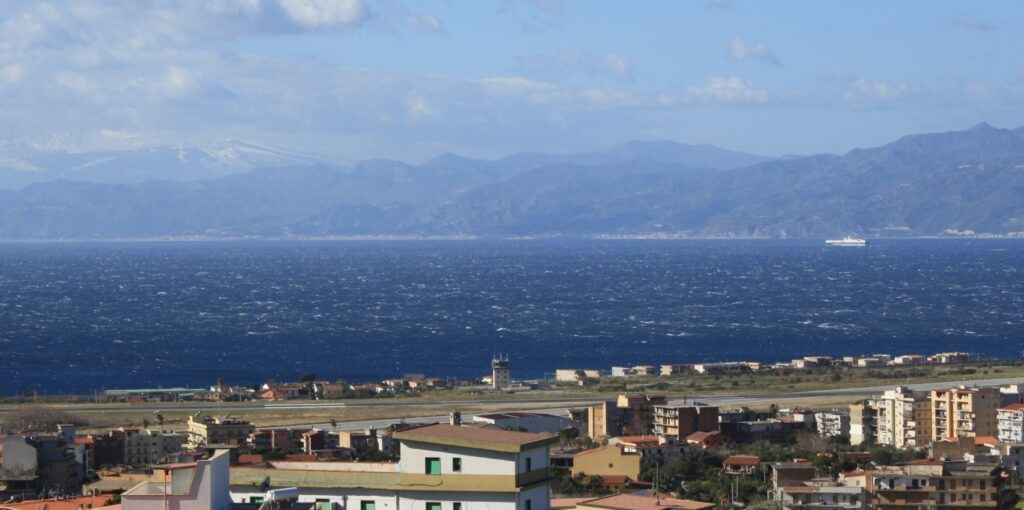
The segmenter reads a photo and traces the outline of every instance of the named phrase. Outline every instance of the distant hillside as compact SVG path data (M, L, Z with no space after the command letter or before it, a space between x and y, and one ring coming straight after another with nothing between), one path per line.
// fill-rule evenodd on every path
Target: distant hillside
M606 152L569 155L521 153L490 162L446 154L419 166L384 160L361 162L350 170L308 161L214 179L189 182L153 181L119 184L61 181L30 185L18 191L0 191L0 239L79 239L201 236L205 237L400 236L523 236L660 235L714 237L827 237L851 234L871 236L939 235L952 230L999 234L1024 232L1024 129L997 129L984 124L965 131L908 136L878 148L854 150L844 156L826 155L772 159L705 146L692 146L663 142L629 142Z
M18 189L30 184L49 182L59 179L110 184L136 183L157 179L183 182L218 178L248 172L256 169L320 165L325 164L324 158L233 140L204 147L187 146L183 145L150 149L97 152L71 152L63 150L39 150L17 145L0 145L0 189ZM345 167L344 162L334 162L336 166Z

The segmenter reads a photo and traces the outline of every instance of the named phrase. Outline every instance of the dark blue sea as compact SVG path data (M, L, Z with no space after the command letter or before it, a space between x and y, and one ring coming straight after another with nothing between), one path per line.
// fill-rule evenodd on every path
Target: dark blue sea
M491 353L506 352L512 357L513 378L538 378L561 367L609 369L612 365L679 363L718 360L785 360L809 354L928 353L955 349L1005 358L1020 356L1024 340L1024 240L880 240L865 248L828 248L820 241L637 241L429 241L2 244L0 254L0 390L6 396L28 389L84 393L105 388L212 385L219 377L229 383L254 384L269 378L291 381L310 371L322 378L366 381L413 373L465 379L488 374Z

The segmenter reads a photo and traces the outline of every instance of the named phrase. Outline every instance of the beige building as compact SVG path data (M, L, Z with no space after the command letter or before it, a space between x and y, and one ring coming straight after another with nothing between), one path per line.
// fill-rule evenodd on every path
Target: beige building
M996 388L983 388L960 386L948 389L931 391L932 415L932 440L952 440L962 435L972 437L998 435L997 418L997 410L1000 405L1000 391Z
M877 443L902 448L926 447L932 440L932 400L929 394L922 392L915 392L903 387L898 387L893 390L886 391L883 396L873 402L876 409L877 437Z
M563 382L577 382L589 379L597 379L601 377L600 370L594 369L557 369L555 375L556 381Z
M850 442L853 446L877 441L877 410L873 404L860 403L849 405L850 423Z
M255 427L252 423L228 417L199 417L194 415L189 417L188 426L188 445L192 447L204 445L238 445L246 442L250 434L255 431Z
M1003 482L998 465L970 464L964 461L918 460L905 465L895 466L882 466L867 472L869 501L869 508L881 510L891 510L911 508L940 508L959 509L982 508L999 508L1003 489Z
M695 432L709 432L719 430L718 415L719 407L695 404L654 405L654 433L665 440L672 441L685 440L686 437Z
M181 450L187 439L186 434L179 432L158 432L147 429L123 428L124 446L124 464L131 466L139 466L155 464L159 463L164 456Z
M645 395L619 395L617 403L617 407L622 411L622 429L615 435L641 435L653 433L654 428L654 406L667 405L667 398L663 395Z
M625 476L634 481L639 480L642 462L639 452L626 452L620 445L609 445L583 451L574 455L572 472L574 476L578 475L599 476L620 475Z

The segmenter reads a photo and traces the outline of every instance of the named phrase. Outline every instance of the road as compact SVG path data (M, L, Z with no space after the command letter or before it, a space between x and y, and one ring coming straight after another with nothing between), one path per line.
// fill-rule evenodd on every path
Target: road
M478 407L490 405L515 405L524 410L540 410L546 412L564 412L564 408L601 402L601 398L554 398L396 402L381 400L354 402L251 402L247 403L174 406L155 404L134 405L116 404L91 406L72 410L77 413L140 412L152 411L219 412L296 409L294 410L367 408L376 407L400 407L405 408L446 406L455 409L463 407ZM758 394L672 395L669 400L679 400L685 398L723 407L749 406L774 402L835 397L861 398L880 394L899 384L895 379L892 385ZM998 378L909 384L902 385L915 390L928 390L946 388L960 384L979 386L1000 386L1010 384L1024 384L1024 378ZM339 427L353 428L378 427L396 421L392 419L339 423ZM409 422L438 421L447 420L447 416L431 416L405 420ZM13 411L17 407L1 407L0 413Z

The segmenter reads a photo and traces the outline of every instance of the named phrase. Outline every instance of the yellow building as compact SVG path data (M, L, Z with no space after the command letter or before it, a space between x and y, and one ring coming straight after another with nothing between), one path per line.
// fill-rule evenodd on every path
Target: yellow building
M238 445L247 442L249 435L255 431L255 426L249 422L227 417L206 417L190 416L188 423L188 444L192 447L204 445Z
M997 411L1001 401L999 390L995 388L982 388L959 386L955 388L931 391L932 421L932 440L954 440L959 436L994 436L998 435L997 418Z
M623 475L634 481L639 480L641 468L641 456L638 452L628 453L618 445L604 446L580 452L573 457L573 467L572 471L574 476L581 474L593 476Z

